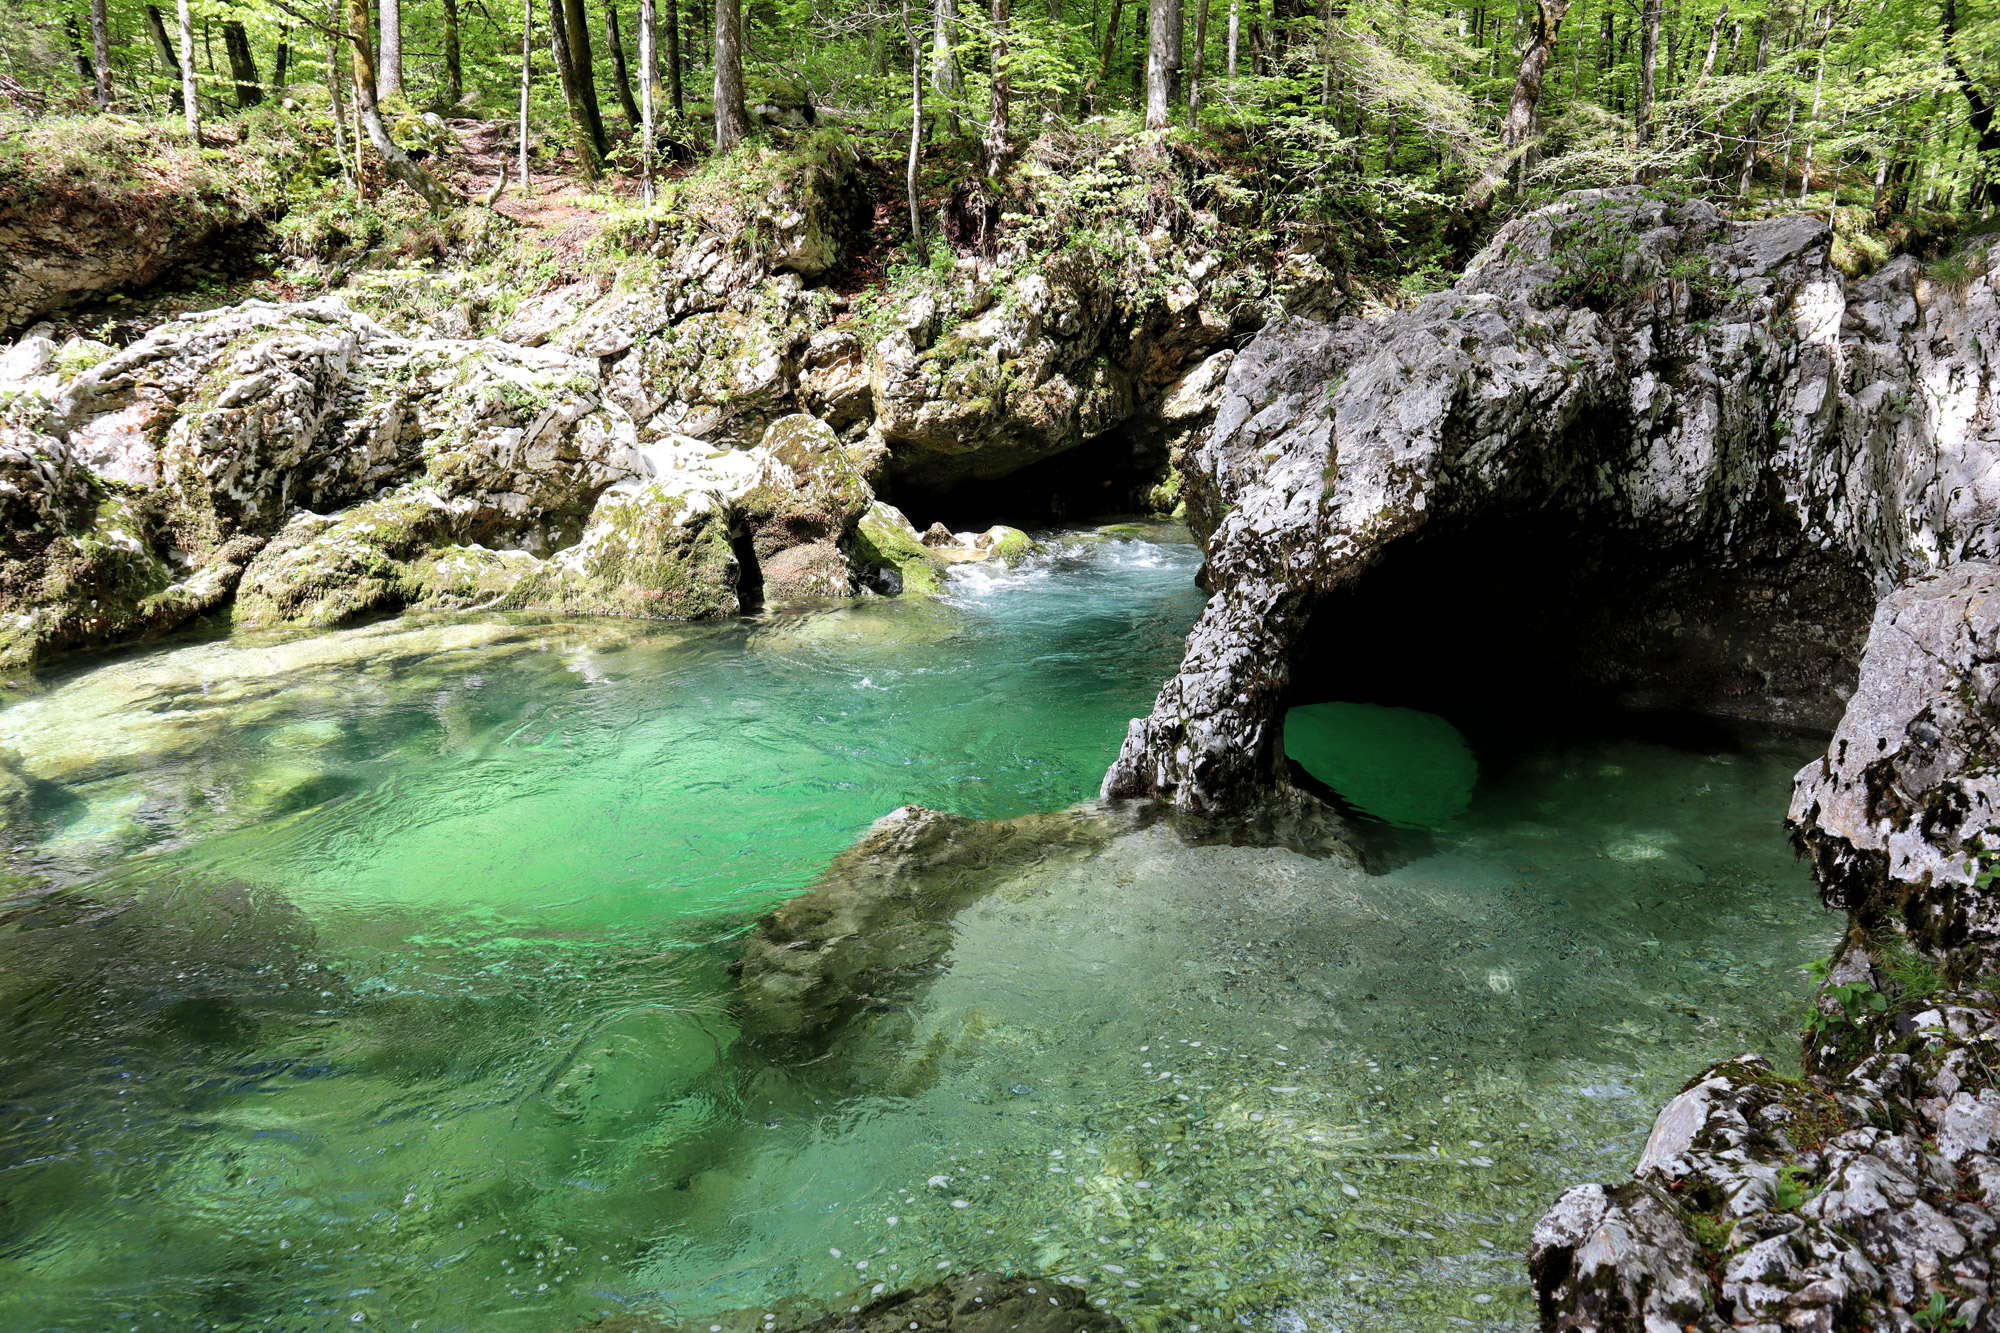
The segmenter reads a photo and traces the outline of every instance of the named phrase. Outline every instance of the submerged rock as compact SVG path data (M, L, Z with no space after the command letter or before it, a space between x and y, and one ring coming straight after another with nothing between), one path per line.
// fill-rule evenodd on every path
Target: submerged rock
M815 887L761 919L734 968L738 975L737 1012L747 1039L779 1046L809 1046L866 1008L891 1006L933 973L952 942L951 915L1010 874L1056 857L1080 856L1105 845L1118 825L1093 807L995 821L977 820L911 805L883 817L851 848L837 857Z
M1117 1333L1125 1326L1114 1317L1091 1308L1083 1290L1046 1278L981 1273L954 1277L922 1290L897 1290L832 1312L802 1309L789 1302L766 1309L705 1316L706 1322L729 1333L950 1333ZM649 1315L621 1315L583 1326L577 1333L658 1333L683 1326L678 1322L662 1322Z
M1798 1329L1943 1327L2000 1330L1991 1290L2000 1236L2000 1094L1989 1052L2000 1035L2000 998L1993 989L2000 944L1992 887L2000 853L1993 770L2000 764L2000 566L1968 561L1900 589L1882 602L1863 658L1859 688L1824 758L1799 772L1790 817L1797 843L1811 855L1825 900L1849 911L1850 931L1826 967L1805 1043L1807 1078L1786 1078L1752 1055L1705 1070L1661 1113L1628 1185L1572 1187L1537 1228L1530 1262L1546 1328L1641 1332L1663 1327Z

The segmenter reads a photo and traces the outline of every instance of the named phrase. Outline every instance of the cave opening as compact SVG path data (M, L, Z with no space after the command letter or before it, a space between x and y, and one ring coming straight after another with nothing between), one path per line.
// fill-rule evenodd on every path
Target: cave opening
M750 615L762 610L764 603L764 582L752 535L747 532L738 532L731 535L731 545L737 568L735 585L739 614Z
M1437 517L1423 530L1394 544L1351 584L1316 598L1292 656L1285 743L1292 780L1325 796L1327 786L1298 761L1366 781L1368 763L1450 766L1412 718L1441 717L1464 738L1482 773L1497 772L1531 750L1613 737L1717 754L1773 736L1829 734L1853 686L1873 600L1870 582L1854 562L1816 552L1782 534L1721 555L1714 544L1665 541L1629 523L1585 515L1551 502L1538 509Z
M1130 421L1060 453L999 476L961 476L942 485L924 485L920 479L921 463L889 479L886 499L904 512L921 531L937 521L953 531L981 531L996 524L1030 528L1103 521L1156 511L1162 507L1153 496L1170 470L1168 449L1157 430Z

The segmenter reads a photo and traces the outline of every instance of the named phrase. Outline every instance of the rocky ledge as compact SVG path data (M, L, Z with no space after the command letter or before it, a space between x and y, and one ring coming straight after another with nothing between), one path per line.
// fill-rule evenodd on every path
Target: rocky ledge
M617 281L576 281L517 303L453 273L378 274L359 291L288 304L255 303L178 318L124 349L30 333L0 356L0 670L30 666L61 650L149 637L226 608L239 626L326 626L404 608L502 608L691 619L731 615L764 601L932 590L952 562L1017 557L1026 541L1015 529L922 532L885 499L999 477L1064 452L1143 429L1157 458L1207 424L1239 318L1244 274L1180 257L1152 265L1147 295L1002 259L976 259L862 322L827 280L844 261L852 185L838 162L780 182L753 224L731 235L684 228L642 245Z
M1452 688L1491 678L1578 695L1830 730L1853 686L1856 655L1876 599L1914 576L2000 550L2000 459L1992 382L2000 357L2000 302L1990 273L1955 287L1934 282L1907 256L1851 284L1829 262L1830 230L1810 214L1736 224L1701 202L1671 203L1629 190L1583 193L1506 225L1455 287L1387 317L1275 323L1233 360L1212 430L1188 453L1183 484L1214 594L1150 717L1135 722L1103 787L1108 797L1155 796L1196 812L1239 809L1284 786L1280 721L1290 705L1339 696L1371 660L1381 676L1457 669L1472 644L1481 658Z

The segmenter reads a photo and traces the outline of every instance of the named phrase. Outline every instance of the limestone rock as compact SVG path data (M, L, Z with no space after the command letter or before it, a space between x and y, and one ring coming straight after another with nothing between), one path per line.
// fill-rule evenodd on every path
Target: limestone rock
M1629 1184L1572 1188L1538 1227L1531 1263L1546 1328L1649 1329L1641 1288L1672 1295L1660 1313L1676 1326L1770 1329L1907 1328L1937 1300L1953 1328L2000 1329L2000 1310L1989 1299L2000 1239L2000 1096L1986 1051L2000 1036L2000 1001L1990 987L2000 953L1990 876L1996 825L1986 784L2000 752L1990 729L2000 712L1999 567L1970 561L1908 583L1883 601L1863 657L1860 684L1824 759L1798 774L1790 817L1830 903L1850 910L1850 928L1824 979L1806 1044L1808 1078L1786 1078L1752 1055L1707 1069L1661 1112ZM1625 1200L1626 1222L1614 1219L1611 1200ZM1631 1213L1642 1194L1650 1221Z
M1869 640L1867 668L1826 755L1799 773L1789 817L1814 862L1830 904L1861 912L1899 911L1903 894L1921 884L1939 896L1938 909L1955 919L1954 931L1975 938L1988 968L2000 957L2000 918L1972 886L2000 849L2000 655L2000 566L1967 561L1903 587L1881 602Z
M1721 1328L1711 1313L1711 1296L1699 1273L1698 1251L1671 1203L1652 1186L1634 1182L1611 1191L1592 1184L1569 1189L1535 1228L1530 1255L1544 1327L1557 1333L1586 1329L1594 1333L1653 1333L1653 1329Z
M1899 260L1851 288L1830 265L1825 225L1803 215L1736 224L1700 202L1670 203L1630 190L1586 191L1504 226L1459 284L1404 312L1328 325L1293 319L1268 328L1233 360L1212 431L1184 460L1189 522L1205 539L1210 600L1151 716L1135 722L1104 785L1107 796L1157 796L1198 811L1248 804L1282 781L1277 723L1316 602L1358 583L1419 534L1450 524L1580 513L1639 549L1679 552L1686 571L1748 571L1759 564L1825 567L1879 594L1912 573L2000 551L2000 434L1984 391L2000 357L2000 302L1988 277L1959 292L1924 284L1913 261ZM1765 699L1767 720L1831 724L1852 664L1836 643L1811 667L1782 643L1760 675L1720 683L1708 697ZM1846 637L1866 616L1835 599L1808 599L1797 615ZM1754 637L1776 619L1747 605L1737 615ZM1618 264L1595 261L1609 236Z
M1113 826L1090 808L997 821L977 820L907 805L878 820L854 846L838 856L812 890L788 901L760 922L735 968L739 976L737 1009L748 1038L782 1047L812 1045L865 1008L890 1005L930 975L951 942L950 918L960 907L991 887L1012 868L1054 856L1080 855L1105 843Z

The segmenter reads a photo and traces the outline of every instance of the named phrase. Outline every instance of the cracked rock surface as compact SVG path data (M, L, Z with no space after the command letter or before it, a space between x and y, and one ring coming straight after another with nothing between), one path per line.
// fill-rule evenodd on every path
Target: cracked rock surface
M1204 540L1212 598L1150 716L1135 722L1103 787L1108 797L1153 796L1197 812L1243 808L1284 784L1279 733L1316 607L1349 590L1411 541L1477 521L1540 521L1556 513L1638 550L1674 552L1683 570L1728 572L1761 560L1779 596L1810 567L1837 568L1862 596L1800 609L1799 619L1859 630L1874 598L1916 575L2000 550L2000 453L1990 385L2000 347L2000 305L1991 276L1954 291L1928 282L1906 257L1851 285L1829 263L1830 232L1809 215L1736 224L1700 202L1670 203L1626 190L1582 192L1505 226L1457 285L1406 311L1327 324L1295 319L1267 328L1231 363L1215 423L1185 464L1190 517ZM1774 670L1731 689L1769 704L1763 720L1830 726L1853 666L1816 669L1793 700L1779 699L1783 652ZM1658 587L1641 584L1626 595L1644 602Z

